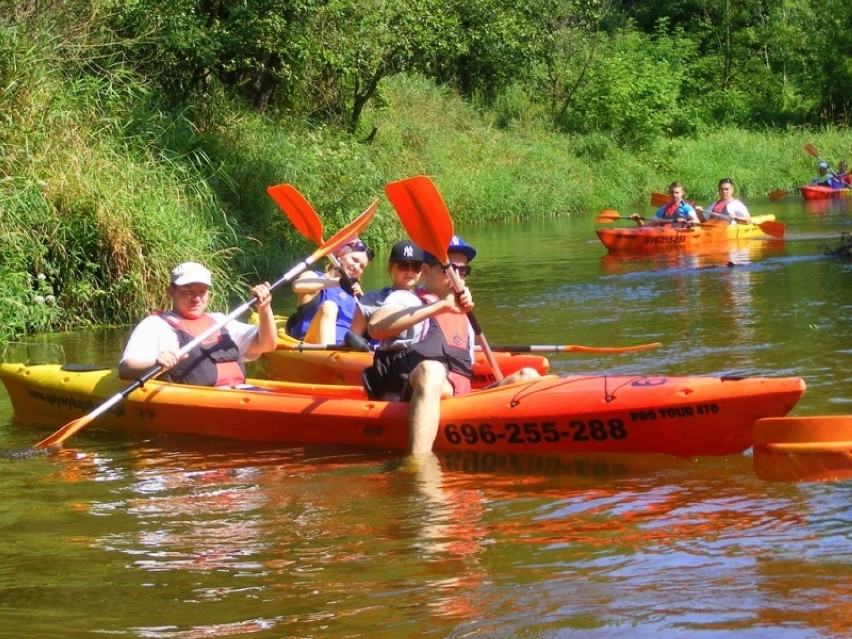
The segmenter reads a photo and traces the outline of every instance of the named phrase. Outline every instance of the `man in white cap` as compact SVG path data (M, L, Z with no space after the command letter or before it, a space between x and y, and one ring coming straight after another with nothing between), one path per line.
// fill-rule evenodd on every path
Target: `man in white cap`
M172 302L172 310L165 312L156 312L140 322L131 334L119 365L119 375L125 380L136 379L157 364L164 369L161 379L173 382L205 386L237 387L245 382L246 375L244 361L255 359L264 353L275 349L277 341L275 322L271 307L271 292L267 283L258 284L250 291L257 299L256 306L259 318L258 326L232 320L227 323L198 346L180 358L176 355L180 349L212 326L220 323L225 316L220 313L206 313L212 283L211 272L198 262L185 262L172 270L168 292Z

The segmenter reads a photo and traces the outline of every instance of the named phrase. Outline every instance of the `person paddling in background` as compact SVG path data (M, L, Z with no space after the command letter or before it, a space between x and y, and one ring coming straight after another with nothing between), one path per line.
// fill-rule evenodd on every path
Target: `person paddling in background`
M836 174L831 170L828 163L824 161L820 161L818 165L818 175L811 180L811 185L824 186L834 188L843 188L845 185L844 181Z
M259 320L256 326L232 320L201 344L179 359L177 351L225 317L222 313L206 313L212 282L211 273L205 266L195 262L185 262L172 270L168 292L173 308L166 312L157 312L140 321L131 334L119 364L119 374L122 379L134 380L158 364L164 371L160 378L172 382L206 386L238 387L246 382L245 361L256 359L261 354L275 349L277 340L275 322L271 307L271 293L267 283L259 284L250 290L255 298Z
M292 289L297 295L297 309L288 319L285 330L292 337L309 343L330 344L343 344L355 314L357 298L363 293L358 279L374 255L360 240L356 239L343 246L336 254L342 271L330 264L325 273L314 271L305 271L292 285Z
M750 222L751 216L745 204L739 199L734 197L735 186L731 178L722 178L718 184L718 190L719 198L705 209L699 206L695 207L697 212L706 220L719 219L728 221L733 224Z
M845 159L839 163L838 172L836 176L840 184L840 188L852 188L852 175L848 171L848 163Z
M378 308L382 306L389 295L396 290L413 291L420 279L424 256L423 250L418 246L409 240L400 240L392 246L388 261L388 271L391 281L391 285L379 289L368 291L357 300L357 305L350 329L357 337L367 337L367 325L369 320Z
M654 217L645 222L638 214L631 215L630 219L635 221L638 226L661 226L676 223L687 225L698 224L702 221L697 214L695 208L683 200L685 193L681 182L672 182L669 187L670 200L656 211Z
M474 333L466 314L474 308L473 298L466 285L458 296L454 291L448 274L435 256L424 252L424 263L422 269L423 287L413 291L397 290L390 293L382 306L371 317L368 323L369 335L382 340L374 356L374 364L364 372L370 396L381 399L388 394L398 394L402 400L409 399L409 455L424 455L431 452L440 422L441 399L471 392ZM470 263L477 251L458 236L453 236L447 251L450 265L464 279L471 273ZM530 368L524 368L503 379L499 385L539 378L538 372Z

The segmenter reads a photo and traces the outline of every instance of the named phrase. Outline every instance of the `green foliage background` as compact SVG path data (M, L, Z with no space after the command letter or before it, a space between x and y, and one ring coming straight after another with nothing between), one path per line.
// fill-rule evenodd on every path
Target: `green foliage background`
M311 249L265 194L266 186L287 181L297 186L320 213L327 229L334 231L382 194L386 182L423 172L435 178L457 221L485 223L536 216L576 215L635 204L676 178L684 182L694 197L711 197L719 175L734 175L745 198L809 180L814 162L801 149L809 141L832 159L849 152L852 5L842 2L682 0L676 1L536 0L515 4L491 0L157 0L0 0L0 343L21 334L108 323L131 323L164 303L168 269L184 259L203 260L216 271L217 305L245 297L249 282L276 277ZM402 234L388 203L384 200L366 239L378 246Z

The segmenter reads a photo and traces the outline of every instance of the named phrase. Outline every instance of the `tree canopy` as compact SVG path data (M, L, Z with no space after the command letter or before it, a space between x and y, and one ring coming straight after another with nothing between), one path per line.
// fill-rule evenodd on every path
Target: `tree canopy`
M244 97L254 108L308 116L356 132L365 103L380 98L382 78L402 72L417 72L486 106L499 105L509 92L523 93L528 109L545 115L555 130L576 133L615 132L627 143L640 143L650 136L686 134L722 125L758 128L798 125L848 124L852 73L852 6L837 0L665 0L533 0L517 4L496 0L199 0L75 0L63 3L0 1L1 16L6 24L23 25L63 13L70 25L98 23L99 53L86 62L89 72L108 73L125 64L146 77L170 102L199 101L217 90Z

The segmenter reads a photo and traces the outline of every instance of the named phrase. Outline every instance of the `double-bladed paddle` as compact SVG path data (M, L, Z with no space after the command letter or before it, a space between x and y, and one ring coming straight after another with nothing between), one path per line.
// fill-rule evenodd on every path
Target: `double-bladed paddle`
M594 353L613 354L645 351L659 347L662 343L657 342L631 346L617 347L598 347L578 345L490 345L491 352L522 353L532 352L555 353L567 353L571 352L582 353ZM304 351L357 351L357 348L347 347L334 344L316 344L301 342L279 344L277 348L281 350Z
M446 205L432 180L426 176L416 176L387 184L385 190L411 240L425 250L437 257L448 276L455 292L459 295L463 290L462 283L456 271L451 267L448 255L448 251L454 232L453 223ZM497 380L503 380L503 374L474 314L471 310L467 314L477 340L481 347Z
M605 223L614 222L620 220L634 220L629 216L622 216L617 210L611 209L603 209L595 219L595 223ZM726 229L729 223L723 220L710 220L693 226L700 226L707 229L714 230ZM647 220L648 218L639 215L640 220Z
M145 382L155 377L163 371L162 365L154 365L125 389L113 396L90 413L65 425L51 435L34 445L33 450L58 447L69 438L126 398L134 391L143 386ZM322 243L309 257L289 270L270 286L270 291L291 281L314 263L342 246L360 233L370 222L377 208L378 200L376 200L356 219L338 232L326 242ZM257 303L257 298L252 297L181 348L178 352L179 357L188 353L217 331L221 330L226 324L248 310Z
M781 189L770 192L768 196L771 201L776 201L782 199L791 193L799 192L799 188L792 189ZM808 143L803 146L805 151L820 162L824 162L815 146L810 143ZM829 166L829 170L832 175L836 177L836 173Z

